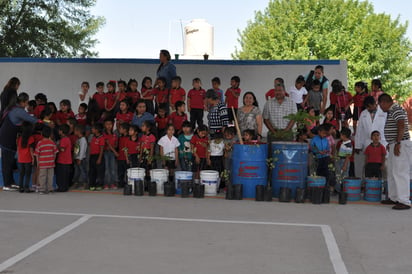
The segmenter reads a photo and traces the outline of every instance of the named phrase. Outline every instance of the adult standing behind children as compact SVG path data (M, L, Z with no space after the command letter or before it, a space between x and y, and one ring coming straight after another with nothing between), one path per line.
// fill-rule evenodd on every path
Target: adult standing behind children
M176 77L177 76L176 69L175 65L170 62L171 58L171 56L168 50L162 49L160 52L159 56L160 64L157 70L157 78L164 77L166 80L166 85L165 87L169 89L171 86L172 78Z
M16 77L12 77L5 86L1 94L0 95L0 105L1 103L0 112L0 118L2 118L4 112L7 108L15 105L17 100L17 90L19 89L20 85L20 80Z
M0 130L0 143L2 163L2 169L3 181L4 185L3 190L11 190L12 185L15 185L13 174L13 169L15 161L15 155L17 150L17 146L16 142L17 138L17 134L20 126L24 121L34 124L41 121L34 117L29 115L25 110L28 104L29 98L28 93L20 93L17 99L17 104L6 108L3 114L2 119Z
M265 104L263 112L263 119L264 123L269 130L268 135L268 141L270 142L272 139L272 134L283 133L287 133L291 131L294 125L294 121L283 118L288 115L297 113L296 104L289 98L285 96L285 89L284 85L280 84L275 87L275 98L267 101ZM291 142L293 139L293 134L289 134Z
M314 70L311 70L307 76L306 74L305 81L305 86L307 90L311 89L312 85L312 82L316 79L320 81L321 88L322 94L322 102L320 110L322 114L326 108L327 101L328 95L329 81L324 74L324 67L321 65L317 65Z
M254 130L256 136L261 137L263 124L262 114L259 108L258 103L255 96L253 92L249 91L244 94L243 99L243 107L239 108L237 116L239 124L240 131L242 132L248 129Z
M386 94L381 94L378 99L379 105L383 111L387 113L387 117L384 132L385 138L388 143L388 193L389 199L381 202L384 204L394 204L393 209L398 210L411 209L410 192L410 172L412 160L412 143L410 140L410 135L408 129L408 119L406 111L400 106L394 102L390 95Z

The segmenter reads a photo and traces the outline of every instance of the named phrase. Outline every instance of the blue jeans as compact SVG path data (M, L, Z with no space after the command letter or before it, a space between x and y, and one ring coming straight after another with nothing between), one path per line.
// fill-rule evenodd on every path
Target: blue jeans
M74 167L74 171L73 182L75 183L79 183L83 184L87 183L87 163L86 159L82 159L79 165L76 161Z
M114 184L118 181L117 170L117 161L115 156L113 152L111 151L106 151L104 152L105 170L105 180L104 180L106 185Z

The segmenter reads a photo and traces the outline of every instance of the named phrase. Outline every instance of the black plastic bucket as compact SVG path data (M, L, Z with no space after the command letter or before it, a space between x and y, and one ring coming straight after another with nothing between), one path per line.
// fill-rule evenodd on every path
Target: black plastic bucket
M167 197L171 197L175 195L175 185L173 181L167 181L169 182L164 182L164 196Z
M298 203L304 203L305 201L305 194L306 196L305 189L303 188L296 188L295 202Z
M134 195L137 196L143 196L144 194L144 182L140 180L135 180L134 183Z
M132 185L126 184L125 185L123 191L123 195L128 196L132 195Z
M256 195L255 200L258 201L264 201L264 197L265 187L264 185L256 185Z
M322 202L322 198L324 190L323 188L318 188L314 187L316 188L312 188L311 194L311 198L312 204L321 204Z
M149 197L150 196L156 196L157 194L157 183L155 182L150 182L148 186Z
M279 202L290 202L291 200L291 196L292 192L290 188L286 187L281 187L279 191Z
M181 196L182 198L186 198L189 197L190 191L191 183L190 181L182 180L181 182L180 180Z
M241 184L235 184L237 185L233 185L233 196L234 200L242 200L243 196L243 185Z
M347 203L347 199L348 195L346 192L342 191L339 194L339 204L344 205Z
M193 191L193 197L196 198L204 198L205 186L202 184L194 184Z

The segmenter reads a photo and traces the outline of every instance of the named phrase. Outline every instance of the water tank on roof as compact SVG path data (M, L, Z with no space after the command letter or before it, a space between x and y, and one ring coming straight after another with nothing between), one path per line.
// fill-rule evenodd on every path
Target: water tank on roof
M210 56L214 56L214 31L213 26L207 23L205 19L194 19L188 24L184 27L185 35L184 52L183 56L202 56L206 53Z

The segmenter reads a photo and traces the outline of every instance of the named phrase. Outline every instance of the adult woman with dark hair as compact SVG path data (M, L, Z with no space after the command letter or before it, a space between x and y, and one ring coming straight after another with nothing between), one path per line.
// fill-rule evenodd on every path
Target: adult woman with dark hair
M263 123L262 114L258 106L258 101L257 103L256 97L253 92L249 91L244 94L243 99L243 107L239 108L237 116L239 125L241 132L248 129L250 130L254 130L258 137L261 137Z
M13 106L16 104L17 98L17 91L20 85L20 80L16 77L12 77L5 86L0 96L0 101L1 105L0 112L0 116L1 120L3 117L3 113L8 107Z
M16 145L17 134L20 126L24 121L29 122L33 124L41 121L34 117L29 115L25 110L27 106L29 101L29 97L27 93L20 93L16 100L17 104L9 107L4 110L2 124L0 128L0 143L2 163L2 171L3 181L4 185L3 190L10 190L15 183L13 177L13 169L15 161L15 154L17 150L17 143Z
M157 70L157 78L164 77L166 80L166 88L171 88L171 82L173 77L177 76L176 71L176 67L170 62L171 58L171 56L168 50L161 50L159 55L160 63L160 64Z
M225 104L221 102L220 98L214 89L209 89L206 93L207 104L209 107L209 112L207 116L209 128L209 131L211 135L218 133L223 133L225 127L227 127L229 121L228 110L225 105Z

